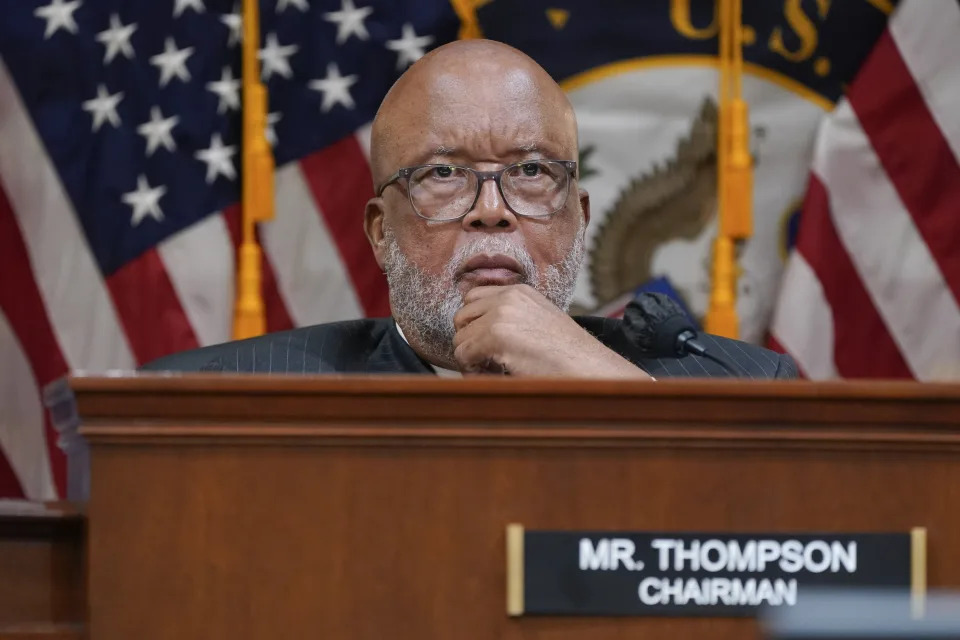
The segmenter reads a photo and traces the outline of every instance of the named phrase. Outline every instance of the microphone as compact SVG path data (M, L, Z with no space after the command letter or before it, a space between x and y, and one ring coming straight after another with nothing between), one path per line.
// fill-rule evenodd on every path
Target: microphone
M624 312L623 323L623 331L628 340L639 348L646 357L681 357L691 353L714 361L734 377L740 377L738 373L722 358L707 350L706 346L697 339L697 332L685 313L676 302L666 295L652 292L643 292L628 304Z

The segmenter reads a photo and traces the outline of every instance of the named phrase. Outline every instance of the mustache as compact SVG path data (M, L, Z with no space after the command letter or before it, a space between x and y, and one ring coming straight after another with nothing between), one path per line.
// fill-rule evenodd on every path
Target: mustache
M532 284L537 280L538 270L531 256L525 247L516 243L505 234L485 235L470 240L465 244L457 249L447 265L447 275L452 280L457 278L456 274L467 261L479 254L501 254L512 258L518 262L521 268L521 275L525 284Z

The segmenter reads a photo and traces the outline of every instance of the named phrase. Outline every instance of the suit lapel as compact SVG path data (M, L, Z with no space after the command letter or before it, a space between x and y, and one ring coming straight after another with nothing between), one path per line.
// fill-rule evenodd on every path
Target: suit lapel
M423 361L398 333L395 322L391 319L385 319L386 325L381 335L379 341L372 351L368 360L368 368L371 373L398 373L421 374L434 374L433 370Z

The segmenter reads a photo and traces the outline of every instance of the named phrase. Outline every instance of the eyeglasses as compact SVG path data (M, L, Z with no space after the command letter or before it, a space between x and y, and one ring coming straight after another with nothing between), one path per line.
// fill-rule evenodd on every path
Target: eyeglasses
M544 217L554 214L565 205L569 192L570 178L576 176L577 161L531 160L516 163L495 171L479 171L471 168L452 165L431 164L402 168L389 178L377 191L378 198L390 184L403 181L412 207L418 216L435 221L450 221L462 218L474 208L484 182L491 179L495 182L506 206L517 216Z

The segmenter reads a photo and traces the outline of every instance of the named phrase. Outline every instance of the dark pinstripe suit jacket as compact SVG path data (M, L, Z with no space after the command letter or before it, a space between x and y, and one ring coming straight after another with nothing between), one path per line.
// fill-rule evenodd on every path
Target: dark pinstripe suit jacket
M220 344L171 355L144 365L143 370L160 370L190 372L211 371L254 373L433 373L431 369L400 336L391 318L336 322L269 334L251 339ZM622 335L619 320L594 317L575 317L576 321L607 346L616 351L655 377L721 377L729 375L723 368L708 359L690 355L680 358L644 358ZM761 378L794 378L798 373L792 358L754 345L701 333L700 338L708 350L740 365L742 377Z

